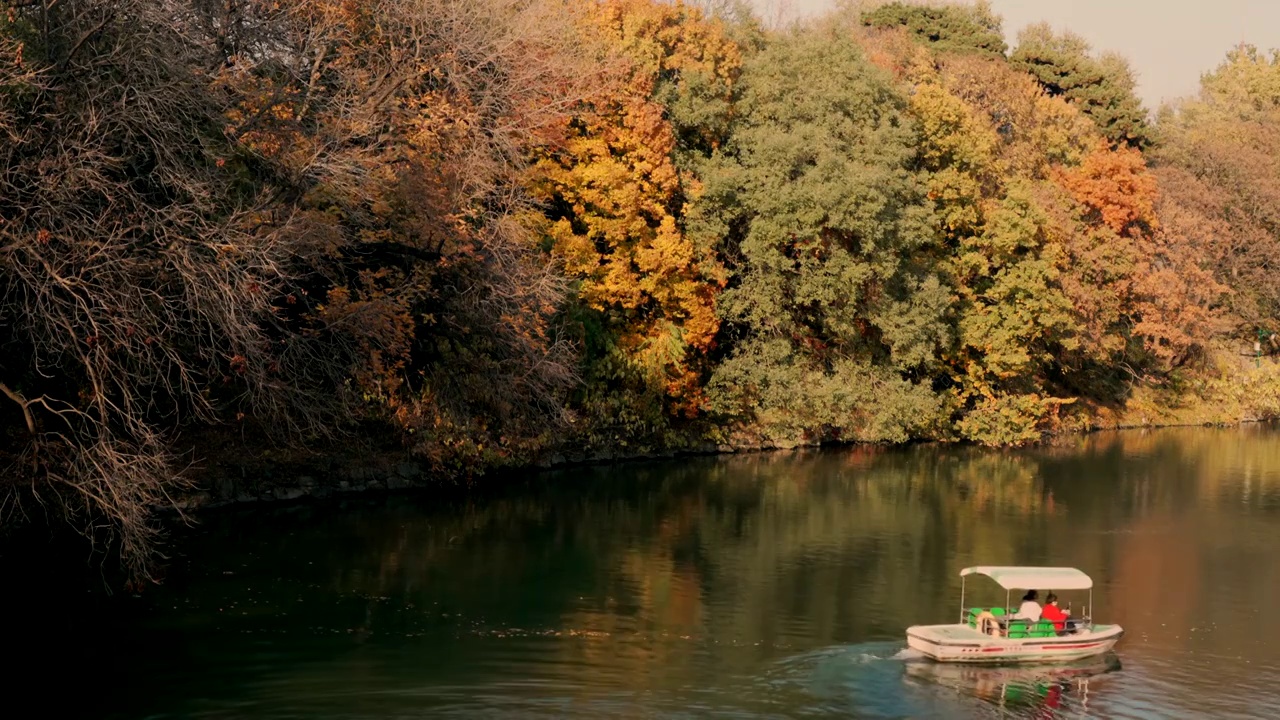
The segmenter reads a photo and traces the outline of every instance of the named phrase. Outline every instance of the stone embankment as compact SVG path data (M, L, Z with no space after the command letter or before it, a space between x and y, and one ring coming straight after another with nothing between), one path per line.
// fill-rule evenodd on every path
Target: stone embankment
M457 477L427 469L424 464L403 453L371 453L357 455L274 462L268 458L247 458L243 461L206 459L190 474L195 485L177 499L175 507L183 511L214 508L238 504L292 501L307 498L321 499L350 493L405 490L415 488L457 486L465 483ZM577 466L684 456L760 451L771 448L706 444L700 447L664 452L621 453L608 451L595 453L551 454L527 466L502 468L485 474L500 478L504 475Z

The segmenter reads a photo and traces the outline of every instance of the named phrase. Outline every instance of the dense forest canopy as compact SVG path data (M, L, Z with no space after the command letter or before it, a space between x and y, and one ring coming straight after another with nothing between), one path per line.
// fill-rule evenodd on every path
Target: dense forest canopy
M116 550L137 575L146 575L158 528L154 513L200 476L188 469L203 433L232 431L246 454L274 445L317 449L346 436L376 436L415 455L441 477L469 477L564 450L639 452L705 445L782 446L831 441L962 441L1004 446L1107 423L1257 419L1280 412L1280 374L1258 357L1280 349L1280 58L1251 47L1234 48L1202 81L1201 94L1147 116L1126 61L1039 25L1006 46L1000 20L985 4L872 3L786 29L767 30L740 3L640 0L268 0L38 0L7 3L0 31L0 522L9 528L36 513L65 518Z

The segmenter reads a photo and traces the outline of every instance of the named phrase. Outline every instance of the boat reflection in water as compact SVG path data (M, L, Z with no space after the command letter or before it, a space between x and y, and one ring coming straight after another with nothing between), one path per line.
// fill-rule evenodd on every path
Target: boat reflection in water
M1119 659L1113 652L1068 664L1031 666L1027 665L979 665L935 662L928 660L906 662L906 676L912 680L946 687L1005 708L1034 711L1051 711L1061 709L1087 710L1090 688L1095 688L1104 675L1122 669Z

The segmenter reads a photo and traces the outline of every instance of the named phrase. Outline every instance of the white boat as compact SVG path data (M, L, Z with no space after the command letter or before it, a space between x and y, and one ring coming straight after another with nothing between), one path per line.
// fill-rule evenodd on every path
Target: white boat
M1055 662L1075 660L1104 653L1112 649L1124 634L1120 625L1095 624L1093 620L1092 579L1078 569L1063 567L1023 567L979 566L961 570L962 583L960 623L913 626L907 629L908 647L938 662L985 663ZM1080 618L1072 617L1059 632L1048 622L1029 622L1013 618L1009 603L1012 590L1033 590L1041 591L1089 590L1089 601ZM985 575L1006 590L1005 607L966 608L964 602L964 584L968 575Z

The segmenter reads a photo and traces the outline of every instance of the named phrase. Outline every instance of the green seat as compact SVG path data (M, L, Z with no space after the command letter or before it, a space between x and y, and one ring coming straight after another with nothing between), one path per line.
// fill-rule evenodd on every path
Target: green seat
M1035 624L1033 630L1037 632L1049 633L1053 634L1057 632L1052 622L1041 621Z
M1012 639L1021 638L1027 638L1027 633L1020 631L1015 631L1011 630L1008 634L1008 637Z
M978 614L982 612L982 608L971 608L966 612L965 620L970 627L976 627L976 618Z
M976 627L976 619L978 615L985 612L989 612L993 617L1002 618L1006 616L1006 610L1001 607L984 608L982 607L975 607L967 609L965 620L969 626Z
M1055 637L1057 633L1051 632L1036 631L1029 634L1029 637L1036 638L1040 638Z

